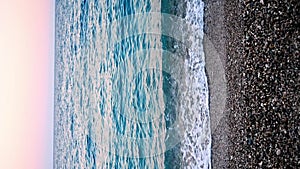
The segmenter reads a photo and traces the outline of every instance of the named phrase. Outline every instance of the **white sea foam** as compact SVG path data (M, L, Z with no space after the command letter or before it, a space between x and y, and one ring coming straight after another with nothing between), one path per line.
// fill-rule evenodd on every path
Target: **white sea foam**
M183 153L183 160L185 163L185 168L211 168L211 143L210 124L210 120L208 102L208 87L207 78L205 72L205 65L203 47L202 41L203 37L203 19L204 5L201 0L191 0L187 2L187 6L185 20L192 26L195 31L195 36L191 36L192 44L188 51L189 56L185 63L186 63L186 83L188 88L185 95L184 100L185 105L191 109L186 110L182 110L186 113L181 114L183 119L184 119L185 125L189 126L185 132L185 136L181 146L181 150Z

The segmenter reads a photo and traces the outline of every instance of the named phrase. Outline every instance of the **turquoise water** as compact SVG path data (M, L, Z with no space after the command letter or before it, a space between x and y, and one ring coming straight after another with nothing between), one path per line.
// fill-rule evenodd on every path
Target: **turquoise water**
M186 1L132 0L61 0L56 2L56 20L55 91L55 118L54 163L55 168L152 168L210 168L210 148L211 144L208 103L208 90L202 42L203 36L203 2L199 0Z

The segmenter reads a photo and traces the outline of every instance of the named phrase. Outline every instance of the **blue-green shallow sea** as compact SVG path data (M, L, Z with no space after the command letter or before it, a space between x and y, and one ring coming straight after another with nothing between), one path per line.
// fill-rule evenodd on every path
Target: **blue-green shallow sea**
M55 49L55 117L54 164L55 168L108 168L140 168L210 168L210 152L211 142L208 103L208 90L202 43L203 35L203 2L199 0L182 1L164 0L56 0ZM193 31L186 31L187 24ZM184 22L178 24L178 19Z

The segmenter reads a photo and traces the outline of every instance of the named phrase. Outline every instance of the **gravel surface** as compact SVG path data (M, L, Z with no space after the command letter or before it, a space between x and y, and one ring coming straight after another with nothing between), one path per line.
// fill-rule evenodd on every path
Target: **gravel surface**
M299 31L300 11L300 0L288 0L284 1L276 0L271 1L263 0L252 1L248 0L241 1L235 0L206 0L205 5L205 34L214 45L223 63L225 70L227 82L227 96L226 107L223 111L223 116L217 125L216 130L212 132L212 167L216 169L227 168L300 168L300 55L299 51L300 39Z
M280 1L281 0L268 1L264 0L254 1L244 1L230 0L225 4L226 45L226 75L228 82L228 92L227 107L229 111L229 126L230 130L229 139L229 160L227 168L300 168L300 75L300 67L299 44L300 40L299 29L299 23L300 19L299 14L300 1L296 0Z

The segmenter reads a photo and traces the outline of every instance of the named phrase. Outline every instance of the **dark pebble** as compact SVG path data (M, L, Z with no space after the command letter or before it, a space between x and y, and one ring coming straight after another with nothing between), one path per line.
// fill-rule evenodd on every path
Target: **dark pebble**
M228 81L228 93L227 108L229 111L229 120L230 132L229 136L230 148L228 155L229 164L226 168L300 168L300 69L300 58L299 47L300 37L299 33L300 25L300 0L256 0L258 1L248 0L241 1L235 0L230 0L225 4L226 32L226 77Z

